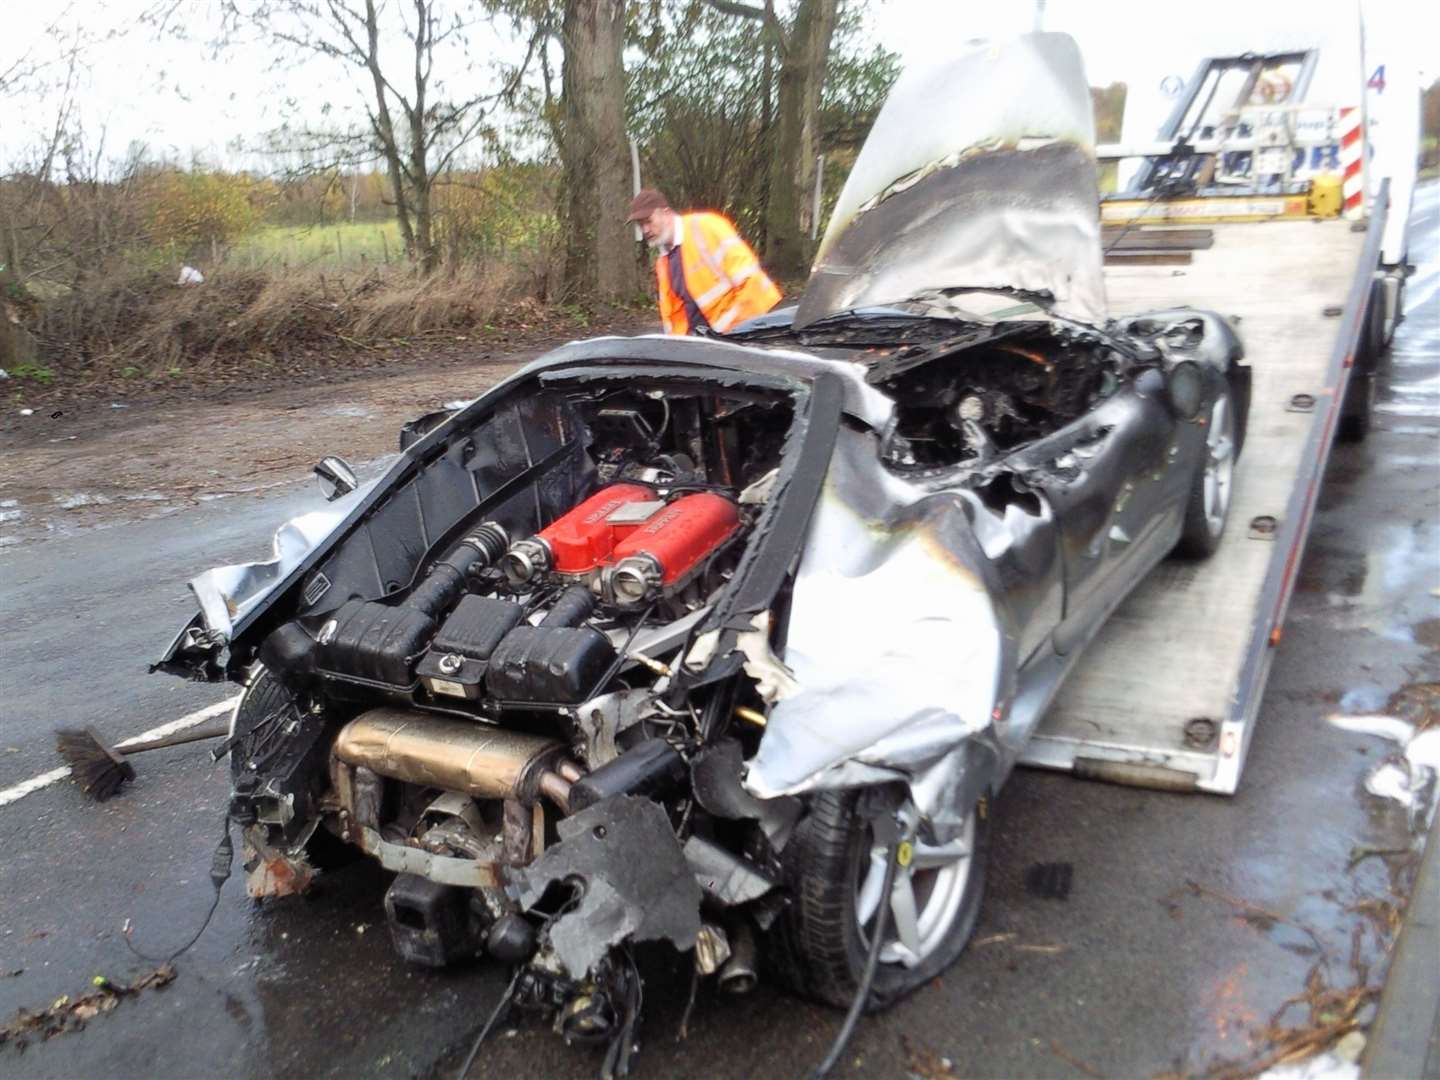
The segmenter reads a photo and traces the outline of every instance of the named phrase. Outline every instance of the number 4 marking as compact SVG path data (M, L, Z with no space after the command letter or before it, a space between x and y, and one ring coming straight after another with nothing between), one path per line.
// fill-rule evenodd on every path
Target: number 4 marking
M1370 77L1367 84L1368 88L1376 90L1383 93L1386 85L1385 70L1385 65L1382 64L1376 68Z

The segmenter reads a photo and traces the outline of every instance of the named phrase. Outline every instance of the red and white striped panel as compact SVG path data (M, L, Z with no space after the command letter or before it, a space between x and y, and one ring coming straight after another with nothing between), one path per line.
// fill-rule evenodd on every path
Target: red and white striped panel
M1365 150L1362 128L1362 111L1356 107L1344 107L1339 110L1340 119L1339 123L1340 143L1339 158L1343 181L1343 211L1346 218L1357 218L1363 215L1364 201L1363 155Z

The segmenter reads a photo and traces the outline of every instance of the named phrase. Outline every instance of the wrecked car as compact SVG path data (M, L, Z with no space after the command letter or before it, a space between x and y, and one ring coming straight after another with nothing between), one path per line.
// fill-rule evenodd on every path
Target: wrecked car
M1070 38L1039 34L973 48L936 71L901 78L845 186L803 300L719 338L607 338L562 346L464 406L407 426L398 460L364 488L333 460L323 470L344 498L280 529L272 561L212 570L191 582L201 608L156 666L174 674L244 683L228 742L232 820L243 827L249 888L258 897L297 891L342 848L366 853L397 874L384 899L395 944L410 959L437 966L484 956L516 969L516 999L547 1009L568 1039L606 1043L624 1059L640 995L629 946L656 940L693 953L698 975L743 992L763 976L832 1006L895 1001L957 960L977 920L994 798L1055 693L1107 616L1162 558L1211 554L1224 532L1250 377L1234 330L1216 314L1183 308L1110 321L1105 313L1088 84Z

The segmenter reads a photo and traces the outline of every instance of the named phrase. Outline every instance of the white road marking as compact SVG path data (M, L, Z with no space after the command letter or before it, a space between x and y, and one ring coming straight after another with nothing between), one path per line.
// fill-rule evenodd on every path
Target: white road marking
M119 750L146 740L164 737L193 727L204 721L233 709L240 698L236 696L211 705L114 744ZM32 793L66 778L72 773L69 767L61 767L0 791L0 807L15 802Z
M62 767L40 775L0 792L0 806L17 801L32 792L41 789L69 776L71 772L70 767Z

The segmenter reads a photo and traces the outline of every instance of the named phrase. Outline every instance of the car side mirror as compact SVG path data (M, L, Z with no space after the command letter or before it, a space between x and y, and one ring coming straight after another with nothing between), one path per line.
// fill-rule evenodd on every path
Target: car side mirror
M333 501L356 490L359 481L352 467L343 459L337 456L325 456L313 468L313 472L317 476L320 489L327 501Z

